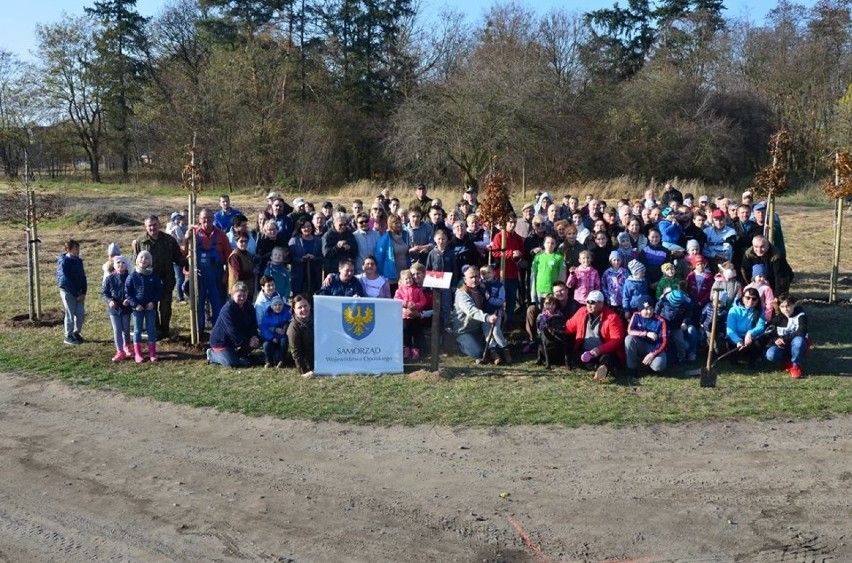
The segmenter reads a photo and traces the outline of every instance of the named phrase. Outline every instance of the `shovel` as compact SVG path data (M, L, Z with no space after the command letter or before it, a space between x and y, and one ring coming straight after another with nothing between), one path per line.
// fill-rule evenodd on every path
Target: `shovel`
M711 323L711 333L709 341L709 346L707 359L705 367L700 370L700 387L715 387L717 380L717 373L715 367L716 362L713 362L713 353L714 353L718 311L719 303L719 295L722 288L716 288L713 292L713 315Z

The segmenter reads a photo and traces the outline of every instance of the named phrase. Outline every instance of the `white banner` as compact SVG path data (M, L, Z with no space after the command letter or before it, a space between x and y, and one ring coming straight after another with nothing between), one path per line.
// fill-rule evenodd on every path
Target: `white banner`
M403 373L402 329L402 302L396 299L314 296L315 374L322 375Z

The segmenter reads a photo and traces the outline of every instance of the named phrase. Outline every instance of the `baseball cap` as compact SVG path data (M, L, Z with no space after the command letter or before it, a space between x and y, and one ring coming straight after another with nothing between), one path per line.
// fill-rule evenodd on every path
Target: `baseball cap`
M701 197L700 195L699 201L700 203L704 203L709 202L709 196L707 195L702 195Z
M765 201L762 201L754 205L753 210L755 211L760 210L764 210L768 207Z
M601 291L593 290L588 295L586 299L586 303L598 303L604 301L604 297Z
M717 209L712 212L712 218L714 219L725 218L725 212L720 209Z
M270 192L266 197L266 199L279 199L280 197L279 193L275 192Z
M300 197L301 198L295 198L293 201L293 206L297 208L306 204L306 200L305 199Z

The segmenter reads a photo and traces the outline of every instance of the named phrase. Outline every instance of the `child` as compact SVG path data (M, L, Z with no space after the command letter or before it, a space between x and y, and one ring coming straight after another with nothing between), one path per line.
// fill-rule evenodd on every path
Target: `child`
M291 282L288 268L284 262L285 258L285 251L283 247L277 246L271 251L270 260L263 272L263 276L271 278L274 280L276 291L285 301L290 298L291 286Z
M455 272L456 268L455 254L454 250L448 247L448 235L444 229L437 229L433 238L436 246L428 253L425 264L425 271ZM452 294L451 289L441 289L441 309L440 313L441 317L441 325L447 332L451 331L451 322ZM454 287L459 280L454 278L451 282L451 287Z
M133 310L132 314L134 323L134 348L135 362L139 364L144 362L141 345L142 337L142 326L144 322L147 330L149 360L157 363L158 359L156 348L157 334L156 328L157 314L157 305L162 297L163 284L160 278L153 270L151 252L143 250L137 256L134 272L128 276L125 287L128 300Z
M619 251L615 250L610 253L609 260L610 266L604 273L601 284L601 289L607 303L613 310L620 313L622 309L623 290L627 279L630 274L628 270L622 266L622 255Z
M432 288L423 287L423 285L425 278L426 269L424 265L419 263L415 263L411 265L410 271L416 285L422 289L427 300L427 305L421 313L421 316L424 320L424 327L428 324L424 319L431 319L433 312L433 293Z
M263 317L271 303L272 299L277 296L281 297L276 290L275 282L273 278L268 276L263 276L260 280L260 286L261 290L258 295L254 304L258 327L261 324Z
M404 270L400 275L400 283L393 298L402 301L403 335L403 357L406 359L410 358L415 360L419 359L424 345L424 331L421 316L428 303L428 299L423 291L417 284L411 270Z
M775 315L770 323L775 329L776 334L765 354L766 359L772 362L781 362L785 370L789 372L794 379L800 379L802 375L802 361L810 346L806 314L792 295L784 294L777 301L780 313Z
M674 289L664 294L656 304L655 313L665 320L668 332L667 340L674 344L674 349L669 349L668 358L682 364L683 360L694 361L696 357L699 334L697 329L692 323L693 314L692 309L692 302L681 289Z
M656 292L656 297L658 301L664 293L671 290L677 289L681 280L676 277L676 269L673 263L667 262L661 265L662 276L657 285Z
M574 290L574 300L581 305L585 304L587 295L592 291L601 290L600 276L598 272L593 266L593 253L587 250L580 252L579 259L580 265L576 267L571 267L566 283L567 287Z
M622 265L626 265L638 257L638 252L632 246L630 234L626 231L623 231L617 235L618 246L617 251L621 258Z
M692 258L693 270L686 276L687 288L691 299L696 303L697 307L703 309L710 301L712 284L709 272L705 271L706 263L706 258L699 254Z
M488 315L495 314L499 317L494 327L494 340L498 352L503 355L506 364L511 363L511 356L509 352L505 338L502 332L502 323L505 318L505 313L502 308L506 302L506 296L505 287L501 281L496 277L494 267L487 265L480 268L480 275L485 293L485 301L483 305L483 309ZM488 334L486 331L485 335L487 339ZM490 332L490 326L487 331Z
M284 368L288 345L287 334L287 329L292 317L292 312L290 308L279 295L275 295L272 299L263 316L259 327L261 336L263 340L263 349L265 357L265 367L270 368L275 365L279 368Z
M765 319L772 319L774 315L774 308L776 300L772 288L766 280L766 267L762 264L755 264L752 269L752 282L746 286L746 288L753 287L758 290Z
M540 340L536 365L544 365L547 369L551 369L553 362L558 361L557 366L565 363L565 344L563 336L566 319L558 307L559 303L552 293L544 298L542 311L536 319L537 333Z
M630 275L625 282L622 297L622 307L626 320L629 320L634 312L640 310L643 304L648 301L653 302L647 280L645 279L646 271L644 264L639 261L634 259L628 263L628 267Z
M530 283L532 303L540 304L544 297L552 291L553 282L564 278L565 272L565 264L562 255L556 253L556 238L549 234L544 237L543 248L545 249L534 257L531 267L531 279Z
M80 243L70 238L64 245L65 252L58 257L57 263L56 276L62 302L65 310L64 327L65 334L64 343L68 345L78 345L82 343L83 339L80 333L85 320L85 299L87 291L87 280L83 262L80 256Z
M101 294L103 299L107 306L107 311L113 331L115 347L117 351L111 361L120 362L132 354L130 343L130 320L132 311L125 287L128 276L129 261L121 255L113 257L113 265L109 268L112 272L103 283Z
M113 242L108 245L107 253L109 257L102 267L103 273L102 283L106 281L109 275L113 273L114 264L113 259L117 256L121 256L121 252L118 243Z
M252 255L247 251L248 239L247 235L242 233L237 235L236 241L236 248L232 251L227 260L228 276L228 294L230 295L232 289L235 283L239 281L245 282L249 289L249 294L248 298L251 299L254 292L254 260Z

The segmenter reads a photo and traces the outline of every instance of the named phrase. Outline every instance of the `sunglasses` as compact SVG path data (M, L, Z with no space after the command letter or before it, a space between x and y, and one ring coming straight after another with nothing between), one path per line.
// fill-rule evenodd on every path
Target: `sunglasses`
M366 224L369 222L364 220L360 220L355 222L358 224Z
M744 295L742 299L745 301L745 300L754 301L759 299L756 297L745 295Z

